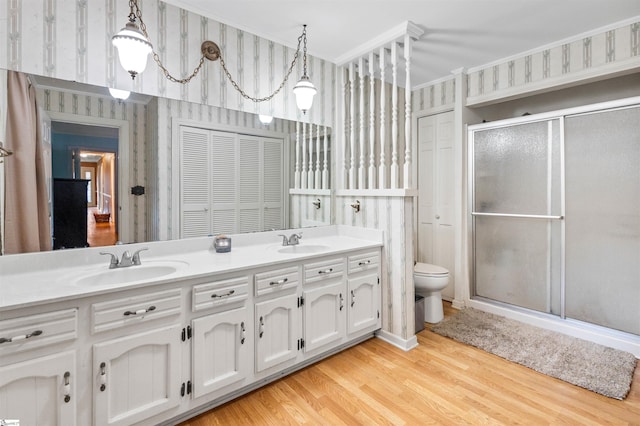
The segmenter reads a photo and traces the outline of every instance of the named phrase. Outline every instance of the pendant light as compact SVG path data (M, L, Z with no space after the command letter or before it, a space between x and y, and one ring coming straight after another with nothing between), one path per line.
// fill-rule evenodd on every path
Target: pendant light
M129 21L122 30L112 37L112 43L117 49L120 62L123 68L130 74L133 79L145 70L147 62L148 56L152 51L152 45L141 31L136 22L136 16L134 12L134 8L135 4L133 0L129 1L130 8Z

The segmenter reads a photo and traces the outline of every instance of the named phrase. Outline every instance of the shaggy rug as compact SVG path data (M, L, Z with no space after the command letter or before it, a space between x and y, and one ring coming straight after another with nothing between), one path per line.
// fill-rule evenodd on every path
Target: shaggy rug
M432 326L431 330L436 333L479 348L542 373L612 398L623 400L629 392L637 360L633 354L530 325L500 316L470 308L466 308L455 314Z

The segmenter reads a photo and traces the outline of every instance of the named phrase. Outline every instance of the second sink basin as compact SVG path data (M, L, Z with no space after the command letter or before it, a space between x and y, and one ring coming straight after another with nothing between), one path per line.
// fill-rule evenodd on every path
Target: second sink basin
M277 250L279 253L292 254L303 254L316 253L328 250L331 247L324 245L317 245L311 244L307 245L302 244L298 245L285 246Z
M151 280L172 274L187 266L188 262L176 261L161 261L157 262L150 262L123 268L106 269L80 276L75 280L75 284L82 286L97 286L123 284L139 281Z

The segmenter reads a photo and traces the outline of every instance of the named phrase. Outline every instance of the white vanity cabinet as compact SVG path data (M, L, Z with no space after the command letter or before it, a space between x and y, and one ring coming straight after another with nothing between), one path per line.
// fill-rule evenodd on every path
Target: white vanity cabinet
M340 257L316 262L308 262L304 266L303 307L304 345L305 354L340 343L346 334L346 284L344 272L344 258Z
M375 329L379 328L381 324L380 311L381 307L380 276L380 251L378 250L348 256L348 278L347 282L348 298L347 332L349 335L369 329Z
M179 317L182 309L181 288L177 288L98 302L91 305L92 331L96 334L92 348L93 372L93 413L94 425L128 425L139 422L178 406L181 400L181 346ZM101 341L101 332L110 331L109 337Z
M255 328L255 363L256 373L260 373L277 366L273 371L279 370L291 365L298 355L301 343L299 327L300 323L300 298L298 294L299 278L299 269L297 265L255 273L255 314L254 318Z
M244 275L193 285L192 296L192 312L207 314L191 320L192 338L192 368L193 398L206 397L215 398L245 385L252 372L252 365L250 361L251 317L251 311L248 307L249 276Z
M18 318L0 321L0 419L19 419L21 424L39 426L76 425L77 412L76 371L76 352L73 345L77 335L77 309L68 309L47 313L23 316Z

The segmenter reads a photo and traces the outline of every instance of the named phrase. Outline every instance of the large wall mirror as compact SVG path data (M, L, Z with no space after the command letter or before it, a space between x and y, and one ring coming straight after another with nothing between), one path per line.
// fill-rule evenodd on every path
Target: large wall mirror
M48 135L43 138L48 153L43 164L48 181L53 243L53 249L111 245L117 242L130 243L180 238L234 231L243 232L330 224L330 192L325 188L319 192L324 204L321 215L315 220L301 219L298 193L289 191L294 185L298 143L304 143L300 122L276 119L269 124L262 124L257 115L192 103L131 93L125 101L114 99L106 88L36 76L28 76L35 87L42 124ZM220 183L232 177L239 183L234 191L224 191L224 185L214 188L203 187L199 184L211 179L211 173L216 173ZM315 157L310 153L309 165L319 164L318 156L325 155L324 144L311 139L307 129L308 143L316 147ZM201 141L209 151L210 162L197 162L203 153L198 147ZM308 204L317 201L312 191L307 191ZM218 194L232 198L231 204L216 198ZM213 200L205 200L201 193L214 192ZM86 227L86 232L76 237L74 229ZM61 204L73 213L56 210ZM70 188L80 180L80 187ZM215 224L206 229L206 222ZM234 203L237 209L228 208Z

